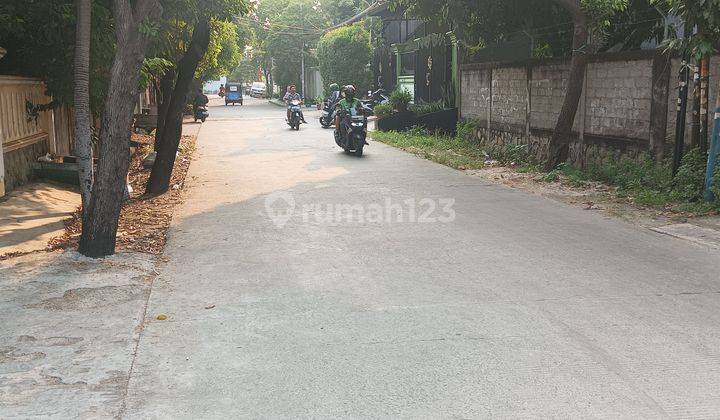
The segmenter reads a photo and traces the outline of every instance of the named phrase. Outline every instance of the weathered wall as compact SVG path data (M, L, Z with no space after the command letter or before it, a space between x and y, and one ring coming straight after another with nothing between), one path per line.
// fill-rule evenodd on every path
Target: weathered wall
M525 68L517 68L509 67L495 69L492 73L492 98L491 121L506 127L518 126L525 127L528 96L527 76Z
M18 149L10 151L4 153L5 173L5 187L7 192L11 191L16 188L30 181L33 177L31 167L34 162L36 162L38 157L44 155L49 152L48 141L39 141Z
M626 156L636 156L643 152L657 152L668 151L674 140L676 84L679 61L675 60L663 67L664 59L653 52L645 51L592 56L586 70L585 84L574 124L575 137L571 145L570 161L578 165ZM532 152L542 158L561 109L565 94L565 87L569 74L569 63L561 60L531 60L522 62L473 64L462 67L461 118L466 119L477 119L482 127L478 135L481 141L496 144L528 144ZM713 57L711 64L711 109L717 94L717 79L720 75L720 57ZM657 88L662 86L667 93L659 97Z
M56 146L54 134L53 113L49 111L41 112L36 120L28 117L26 104L27 100L34 105L50 103L51 99L44 94L45 90L43 83L37 80L8 76L0 76L0 152L3 158L3 163L0 167L0 196L30 179L32 173L31 165L39 156L48 152L55 152Z

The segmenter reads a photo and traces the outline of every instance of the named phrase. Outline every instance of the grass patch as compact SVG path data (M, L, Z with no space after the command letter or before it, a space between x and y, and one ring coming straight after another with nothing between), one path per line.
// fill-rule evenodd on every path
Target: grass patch
M475 142L462 135L452 136L440 133L431 133L424 129L416 127L406 132L374 132L370 135L376 140L401 149L430 160L458 169L481 169L492 161L505 165L533 164L527 152L527 147L523 145L512 145L498 148L482 147Z
M446 135L421 133L416 130L412 130L408 132L373 132L372 137L376 140L401 149L430 160L458 169L479 169L485 166L486 156L477 146L459 138Z
M677 175L673 178L670 162L655 163L648 155L636 160L626 159L601 165L591 165L583 170L578 169L566 164L561 165L553 171L544 174L542 179L547 182L558 182L575 187L581 188L590 182L597 182L617 188L617 197L627 199L639 205L686 213L705 214L720 211L720 202L710 203L703 201L704 180L707 156L698 150L692 150L685 155Z

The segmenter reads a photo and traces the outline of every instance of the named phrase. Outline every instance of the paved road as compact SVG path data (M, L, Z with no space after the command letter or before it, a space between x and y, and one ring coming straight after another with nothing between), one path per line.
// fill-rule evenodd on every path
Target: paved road
M210 120L201 128L198 156L191 169L190 191L172 226L165 265L152 290L146 327L142 334L131 376L124 414L126 418L456 417L697 418L720 416L720 259L715 251L497 185L373 142L362 159L343 154L317 122L291 133L283 123L283 110L254 100L243 108L212 107ZM154 319L160 313L169 314L167 322Z

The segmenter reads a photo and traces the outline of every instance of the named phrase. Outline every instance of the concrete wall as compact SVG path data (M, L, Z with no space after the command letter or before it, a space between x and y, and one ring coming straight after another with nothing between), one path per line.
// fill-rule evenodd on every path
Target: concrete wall
M651 51L592 56L586 70L585 84L574 126L575 137L570 149L572 163L582 166L590 162L619 158L624 155L636 156L643 152L666 152L670 150L674 141L676 88L679 60L669 61ZM478 120L482 127L477 137L482 141L497 144L528 144L531 150L542 157L561 109L565 94L565 87L569 74L569 62L559 60L528 60L514 63L489 63L465 65L462 69L461 118ZM720 56L711 60L710 98L711 110L714 105L720 68Z

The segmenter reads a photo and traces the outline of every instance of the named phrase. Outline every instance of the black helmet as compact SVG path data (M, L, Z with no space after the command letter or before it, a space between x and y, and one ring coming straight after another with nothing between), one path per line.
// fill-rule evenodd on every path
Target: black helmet
M344 87L344 91L346 95L354 96L356 91L355 87L352 85L348 85Z

